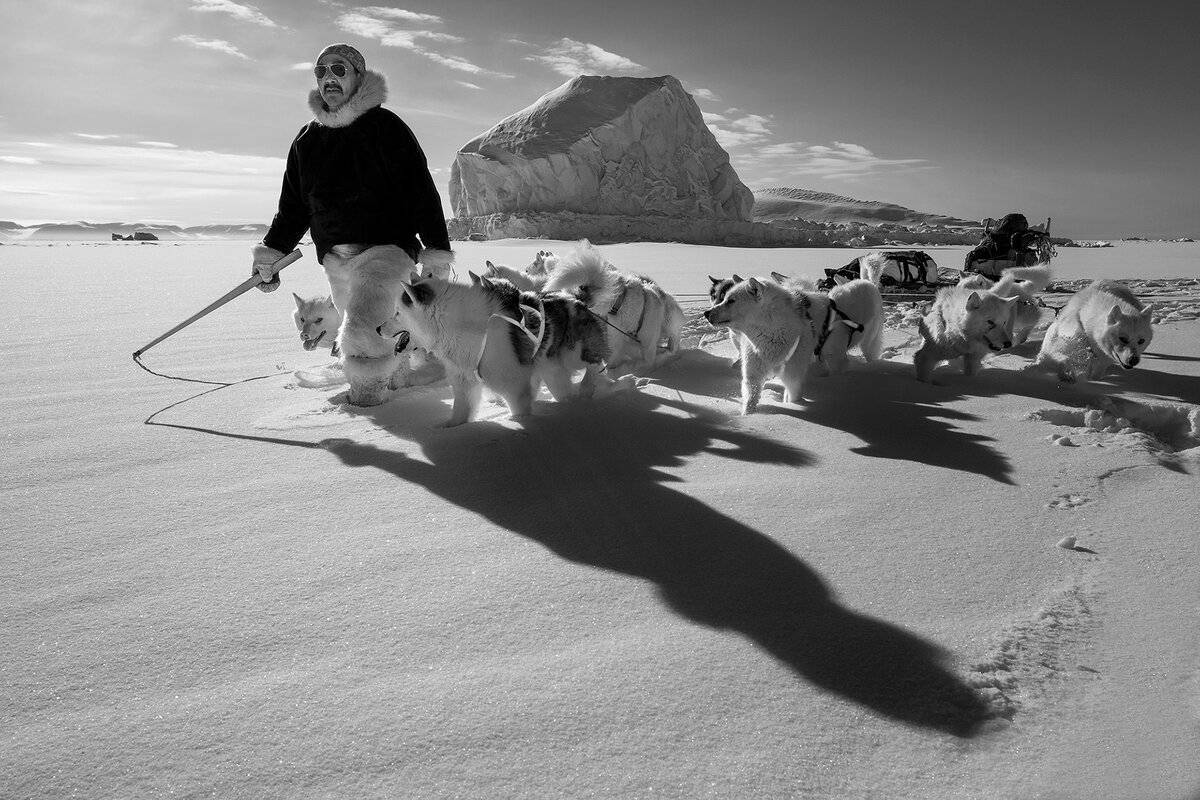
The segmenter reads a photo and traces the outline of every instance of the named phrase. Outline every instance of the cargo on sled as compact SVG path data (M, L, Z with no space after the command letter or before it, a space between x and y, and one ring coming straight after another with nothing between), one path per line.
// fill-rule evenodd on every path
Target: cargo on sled
M979 244L966 255L963 268L963 273L977 273L994 280L999 279L1003 270L1014 267L1025 267L1047 264L1056 253L1050 238L1050 218L1042 225L1030 227L1025 216L1019 213L1009 213L998 221L990 218L983 220L984 235Z
M834 269L825 269L826 278L818 282L818 288L827 291L837 285L859 278L871 280L886 294L890 292L931 292L941 284L939 269L933 258L923 251L915 250L877 250L860 257L842 267Z

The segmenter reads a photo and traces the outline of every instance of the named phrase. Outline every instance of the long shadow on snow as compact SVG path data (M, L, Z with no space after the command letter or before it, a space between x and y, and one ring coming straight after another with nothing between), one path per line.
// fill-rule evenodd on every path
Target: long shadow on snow
M856 364L847 373L822 378L814 373L806 380L805 395L812 399L804 405L782 405L768 388L757 413L781 414L850 433L865 442L864 446L852 448L852 452L871 457L905 460L979 474L1005 484L1013 484L1009 459L988 444L990 438L957 430L951 421L974 421L978 417L937 405L948 400L960 399L962 395L951 388L923 384L915 380L912 366L886 361L867 366ZM664 370L654 376L657 384L691 393L740 401L740 377L725 359L698 351L688 354L687 370Z
M526 421L524 431L505 430L503 437L482 436L484 422L451 431L393 430L418 444L428 464L378 445L333 439L323 444L347 465L373 467L419 485L514 532L538 542L566 560L652 581L669 607L692 622L745 635L813 683L895 719L964 736L973 735L989 710L979 696L944 666L941 648L894 626L840 606L818 574L774 540L668 485L678 479L663 470L704 452L739 461L796 468L812 465L813 457L799 449L722 425L723 416L694 405L639 395L601 403L555 406L553 413ZM788 518L803 516L799 507Z

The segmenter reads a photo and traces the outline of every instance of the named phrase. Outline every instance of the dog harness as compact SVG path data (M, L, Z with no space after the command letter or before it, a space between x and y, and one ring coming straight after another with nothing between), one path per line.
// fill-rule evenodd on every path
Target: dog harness
M520 319L514 319L498 313L492 314L488 319L498 318L516 327L526 336L530 339L533 345L533 355L536 356L541 346L545 333L546 325L544 304L539 296L537 301L538 305L536 309L524 304L518 304L519 309L525 309L539 314L539 327L536 336L525 327ZM486 325L479 353L473 371L474 377L482 383L483 379L480 372L480 368L487 344L487 330Z
M827 340L834 329L838 321L833 318L835 314L842 318L840 322L850 328L853 334L865 331L865 326L855 321L839 308L834 300L830 298L822 328L813 355L819 357Z

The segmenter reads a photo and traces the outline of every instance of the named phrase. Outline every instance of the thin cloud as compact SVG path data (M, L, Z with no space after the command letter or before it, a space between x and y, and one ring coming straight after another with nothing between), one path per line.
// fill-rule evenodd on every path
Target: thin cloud
M603 49L595 44L581 42L564 37L556 44L550 47L541 55L528 56L527 60L544 63L556 72L567 77L574 77L587 74L603 74L607 75L644 73L646 68L630 59Z
M37 159L29 157L17 156L0 156L0 162L19 165L38 165L42 163Z
M741 113L738 109L734 108L726 111L723 115L704 113L704 117L718 143L727 148L764 143L771 135L770 124L771 118L755 114Z
M235 46L229 42L222 40L208 40L192 35L181 35L175 37L174 41L180 42L199 49L208 49L228 54L247 60L251 60L248 56L243 53Z
M283 158L192 150L178 147L164 148L72 139L54 144L39 166L22 161L6 166L5 193L30 196L30 203L21 212L29 218L83 218L113 214L135 218L147 216L147 208L157 215L193 208L196 198L204 198L209 205L216 203L234 218L251 218L262 197L277 195L279 178L286 166ZM114 186L121 186L132 200L126 202L112 191Z
M474 90L482 90L484 87L469 82L460 80L456 80L455 83L466 88Z
M395 8L374 6L362 7L360 11L379 17L396 19L424 24L442 24L444 19L436 15L416 12Z
M459 56L448 55L429 49L429 43L462 44L466 39L446 32L422 28L416 29L398 26L397 22L439 25L443 23L443 19L435 15L407 11L402 9L368 6L341 14L334 22L342 30L361 37L376 40L384 46L401 48L425 57L450 69L476 75L510 78L515 76L490 70Z
M78 132L73 134L81 138L98 141L107 140L111 140L119 138L119 135L115 134L94 134Z
M697 87L689 90L690 94L695 98L707 102L720 102L720 97L710 90L705 88Z
M295 71L311 71L315 65L311 62L298 62L290 66L289 69Z
M178 148L178 145L172 143L159 141L148 140L146 141L140 141L136 144L148 147L170 149Z
M802 142L777 143L760 147L745 160L770 164L772 169L785 169L790 177L813 176L825 178L851 180L884 173L908 172L934 168L926 159L908 158L882 158L864 146L852 143L835 141L828 145L809 145Z
M255 6L238 4L229 0L193 0L190 10L202 13L219 13L226 14L239 21L246 22L270 28L281 28L278 24L266 16Z

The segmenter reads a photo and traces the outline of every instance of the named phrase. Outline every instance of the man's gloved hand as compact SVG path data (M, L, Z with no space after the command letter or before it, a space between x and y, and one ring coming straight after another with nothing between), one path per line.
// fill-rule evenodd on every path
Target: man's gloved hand
M263 244L258 244L253 249L251 275L256 275L263 281L255 287L264 292L272 292L279 288L281 281L274 268L274 264L286 255Z

